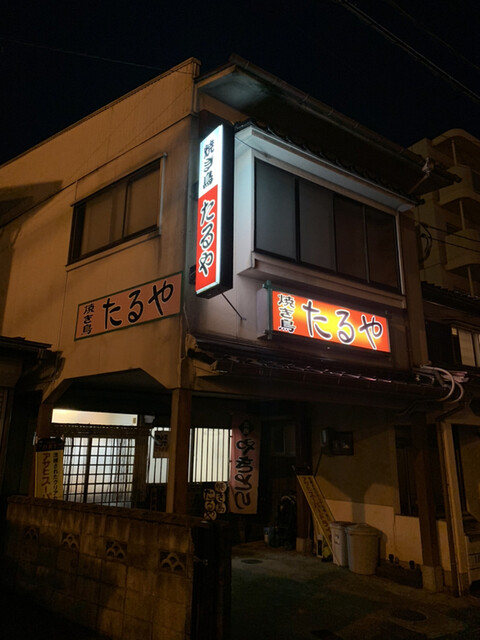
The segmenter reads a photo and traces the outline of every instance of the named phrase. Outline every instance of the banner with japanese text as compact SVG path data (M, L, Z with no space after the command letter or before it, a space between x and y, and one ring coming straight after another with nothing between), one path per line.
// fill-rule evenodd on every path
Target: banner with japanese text
M93 300L78 305L75 335L76 340L169 317L179 314L181 307L182 285L182 274L178 273L146 283Z
M35 497L39 498L63 500L63 454L64 442L59 438L46 438L38 441L35 447Z
M238 420L232 426L231 465L229 488L229 498L230 512L240 514L255 514L257 509L261 435L259 427L247 419L242 421Z
M196 243L195 289L197 295L211 297L231 287L232 257L233 189L233 134L230 127L221 124L200 142Z

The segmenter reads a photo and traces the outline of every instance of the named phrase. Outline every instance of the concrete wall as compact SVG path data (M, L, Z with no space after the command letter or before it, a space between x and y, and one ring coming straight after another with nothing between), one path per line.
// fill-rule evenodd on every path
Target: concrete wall
M4 570L1 577L9 586L28 593L46 607L108 636L113 640L141 638L145 640L182 640L201 636L195 634L191 626L200 627L192 614L194 583L194 529L203 526L198 519L157 513L54 501L15 497L9 499ZM219 630L212 627L210 638L220 638ZM216 584L223 584L223 576L216 576ZM211 600L215 601L215 592L211 591Z

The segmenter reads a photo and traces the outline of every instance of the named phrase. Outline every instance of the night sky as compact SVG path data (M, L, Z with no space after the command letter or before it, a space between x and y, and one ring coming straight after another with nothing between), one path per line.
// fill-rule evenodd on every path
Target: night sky
M203 73L225 63L233 52L405 147L424 137L434 137L451 128L464 128L480 139L480 2L476 0L364 0L350 1L378 24L450 75L451 83L432 71L351 12L340 0L298 0L215 2L156 2L95 0L34 1L2 0L0 11L0 163L5 161L191 56L201 60ZM450 84L461 83L466 89Z

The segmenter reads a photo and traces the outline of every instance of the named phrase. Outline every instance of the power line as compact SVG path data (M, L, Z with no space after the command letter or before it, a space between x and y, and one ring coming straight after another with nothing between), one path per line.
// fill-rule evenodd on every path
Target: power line
M348 0L333 0L355 15L364 22L377 31L393 43L408 53L409 55L422 64L436 75L442 78L454 87L461 91L473 101L480 104L480 96L458 80L394 34Z
M460 239L464 239L470 242L475 242L480 243L480 239L478 240L464 236L461 235L457 232L455 232L451 233L444 229L423 222L421 223L424 227L445 233L447 235L454 235L458 238Z
M479 72L480 72L480 67L471 60L465 57L452 46L436 34L431 31L424 25L420 23L417 19L412 16L396 2L393 0L385 0L386 2L405 17L418 28L422 30L435 40L448 49L452 53L463 61L471 66Z
M59 53L71 55L98 60L104 62L119 64L153 70L159 72L163 72L167 70L166 68L162 68L150 65L141 64L128 61L110 58L69 50L62 49L36 43L22 41L1 36L0 35L0 40L6 42L23 46L41 49Z

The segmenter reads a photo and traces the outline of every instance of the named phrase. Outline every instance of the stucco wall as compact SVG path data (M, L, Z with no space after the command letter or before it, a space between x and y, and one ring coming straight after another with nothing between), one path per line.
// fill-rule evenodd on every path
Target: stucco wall
M184 270L185 214L188 198L189 166L193 121L187 116L191 113L197 62L190 61L99 111L0 168L0 183L16 194L31 193L29 204L23 215L9 223L0 234L0 272L9 274L8 286L0 277L0 290L5 289L4 309L0 308L0 333L48 343L65 358L65 367L48 392L65 379L137 368L145 370L167 388L178 386L178 368L180 325L178 317L74 342L77 305ZM162 158L160 170L164 181L160 230L127 242L71 265L67 265L72 221L72 204L160 157ZM50 185L49 189L40 189L41 184Z
M113 640L132 638L180 640L196 637L192 630L192 609L194 582L194 528L203 526L198 519L151 512L16 497L9 500L7 519L6 560L2 577L5 583L27 593L48 608L108 636ZM212 624L212 639L220 637ZM217 586L223 577L217 576ZM212 591L211 600L216 597Z

